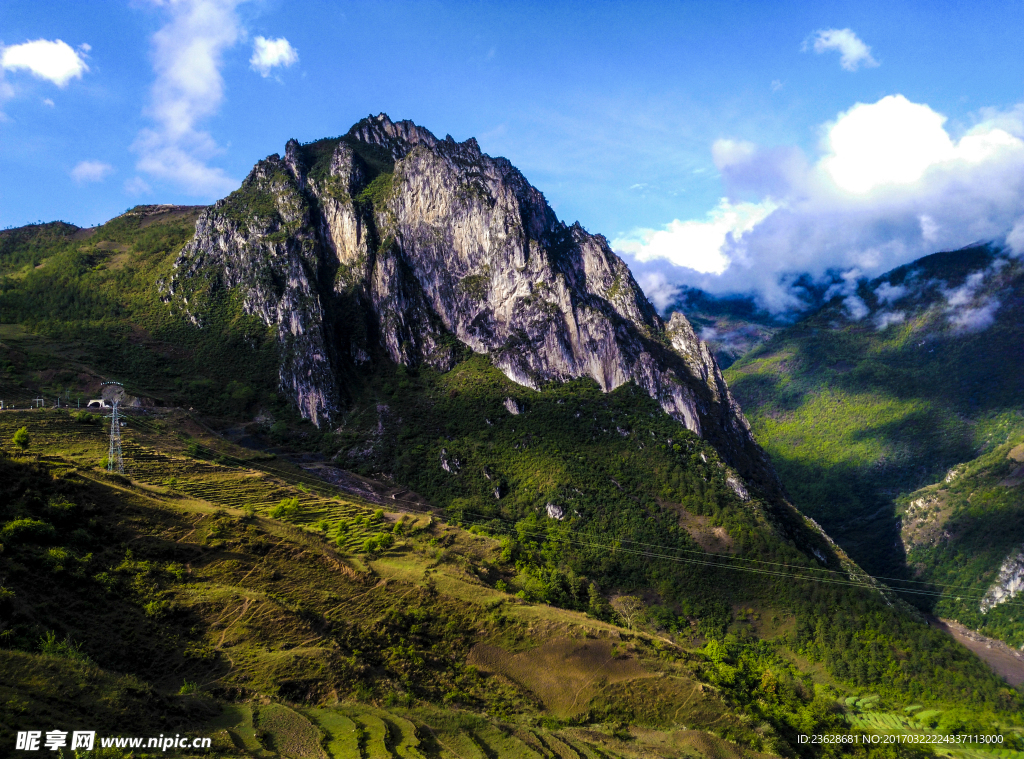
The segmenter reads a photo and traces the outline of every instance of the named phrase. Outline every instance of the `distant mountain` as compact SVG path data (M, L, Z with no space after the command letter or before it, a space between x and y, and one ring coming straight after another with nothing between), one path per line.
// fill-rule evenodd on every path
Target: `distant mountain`
M962 532L936 533L942 546L925 550L920 543L901 539L901 518L906 532L907 506L900 496L945 479L952 468L1002 447L1024 428L1024 262L993 247L979 246L935 254L858 285L855 291L837 296L815 313L785 329L730 367L725 373L760 442L768 451L797 507L818 520L843 547L874 575L929 578L938 583L966 581L966 574L951 578L934 573L942 551L952 551ZM981 503L973 500L971 546L986 543L985 530L992 532L983 563L975 566L969 585L990 581L1013 545L1024 545L1024 520L1007 518L994 504L1024 503L1024 492L1015 480L997 477L986 500L993 504L993 522L985 529ZM949 609L920 598L926 608Z

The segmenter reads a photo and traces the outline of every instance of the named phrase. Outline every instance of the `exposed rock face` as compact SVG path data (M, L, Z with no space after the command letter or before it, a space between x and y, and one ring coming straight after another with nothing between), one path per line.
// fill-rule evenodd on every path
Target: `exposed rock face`
M564 509L561 507L550 502L546 503L546 513L548 518L558 520L564 519Z
M175 264L175 275L164 287L165 300L176 300L201 327L209 289L235 290L241 294L244 312L258 316L265 324L276 328L280 350L279 380L281 391L295 400L303 416L320 425L338 410L338 392L330 348L324 328L324 309L321 301L322 251L316 224L309 202L282 161L276 155L258 163L240 189L199 216L194 238L184 247Z
M710 351L679 312L666 324L645 297L624 262L612 252L605 238L559 221L543 197L507 160L483 155L475 141L440 140L409 121L394 123L384 114L361 121L345 137L304 145L289 141L284 159L274 155L259 163L237 191L201 216L194 240L183 250L166 291L201 324L202 314L190 306L187 283L202 280L243 293L243 309L276 328L281 346L280 386L315 424L326 422L339 408L339 375L382 354L406 366L425 363L445 371L456 362L459 342L490 357L515 382L534 388L548 381L591 376L605 392L633 381L690 430L709 439L743 475L767 482L775 480Z
M987 591L980 604L980 612L985 613L997 605L1011 599L1024 589L1024 549L1009 555L1002 565L996 582Z

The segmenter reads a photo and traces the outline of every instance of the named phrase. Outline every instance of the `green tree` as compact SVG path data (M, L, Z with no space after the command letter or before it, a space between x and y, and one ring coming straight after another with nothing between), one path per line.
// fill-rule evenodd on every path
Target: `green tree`
M646 621L645 606L643 600L635 596L621 596L612 601L612 606L628 629L633 629L637 626L643 625Z
M13 443L22 451L26 450L30 444L30 438L27 427L23 426L16 431L13 436Z

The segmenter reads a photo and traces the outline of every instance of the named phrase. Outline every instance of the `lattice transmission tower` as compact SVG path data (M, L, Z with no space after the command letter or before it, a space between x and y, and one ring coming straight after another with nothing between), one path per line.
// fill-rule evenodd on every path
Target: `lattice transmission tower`
M113 400L112 410L109 447L107 466L109 472L116 472L123 475L124 469L121 442L121 424L119 419L118 408L119 404L117 400Z

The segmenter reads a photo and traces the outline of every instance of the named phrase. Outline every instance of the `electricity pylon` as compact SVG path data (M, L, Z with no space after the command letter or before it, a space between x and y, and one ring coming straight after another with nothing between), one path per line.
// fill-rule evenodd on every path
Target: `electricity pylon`
M114 400L113 403L110 434L109 451L107 463L107 471L112 472L116 470L118 474L124 474L124 469L121 442L120 422L118 412L118 401Z

